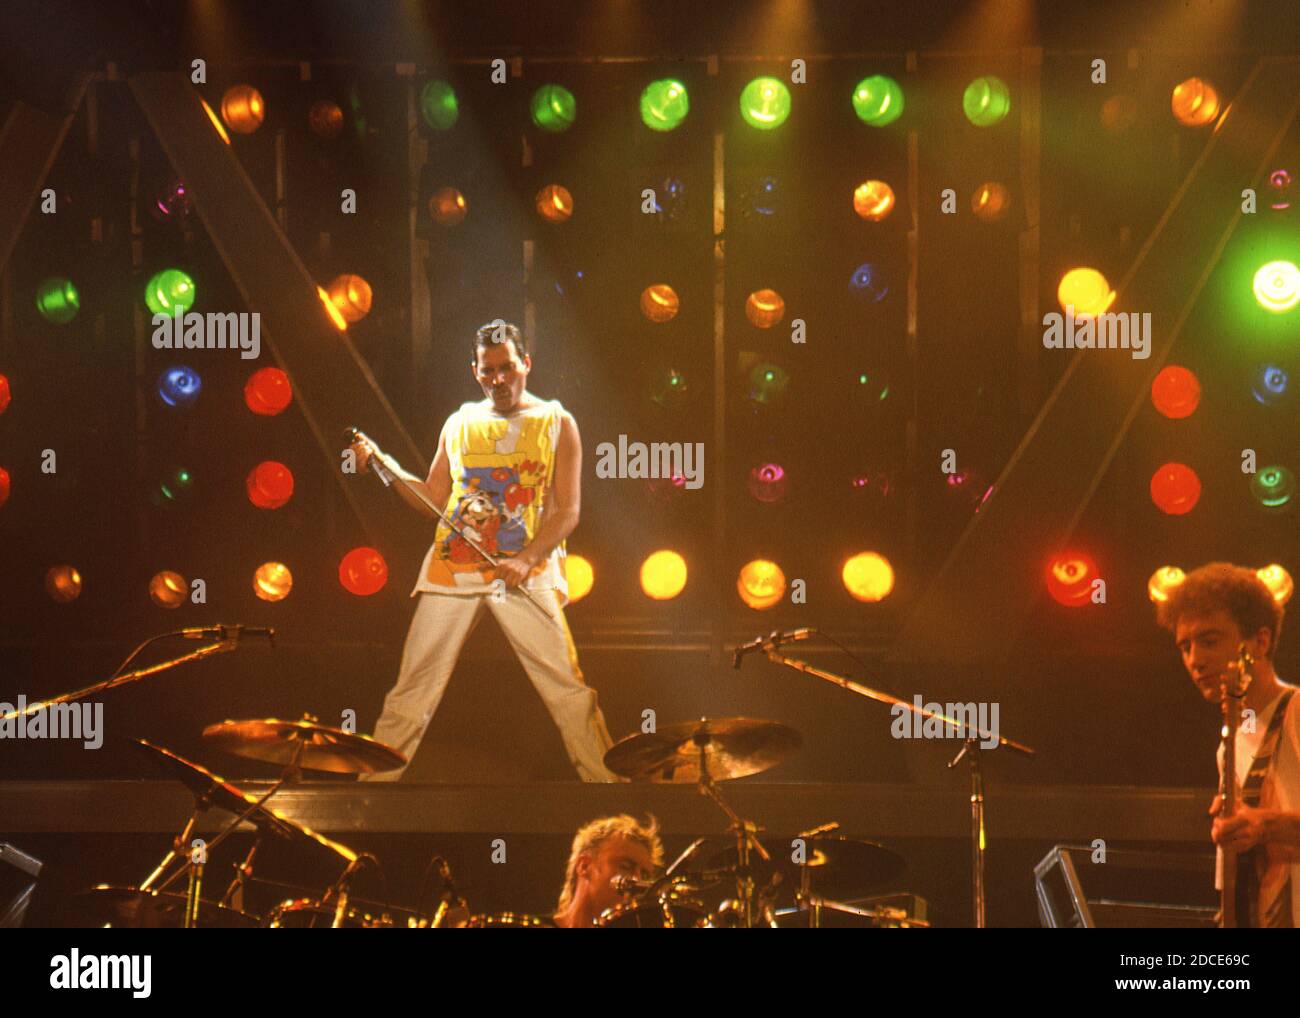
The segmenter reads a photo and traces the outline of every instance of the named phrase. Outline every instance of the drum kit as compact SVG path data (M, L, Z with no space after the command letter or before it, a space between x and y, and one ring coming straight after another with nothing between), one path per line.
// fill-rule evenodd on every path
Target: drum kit
M360 899L350 892L355 875L378 860L315 832L268 804L280 789L301 779L304 770L357 775L395 769L406 763L399 753L369 737L326 726L309 715L295 721L268 719L223 722L204 729L204 741L231 754L281 766L280 778L257 797L168 749L139 738L137 748L191 792L194 807L159 864L136 886L98 885L78 895L78 913L93 926L148 928L242 927L301 928L544 928L556 925L549 917L513 913L474 913L456 890L446 861L435 856L445 889L436 904L426 909ZM728 820L727 836L695 840L657 879L614 878L624 900L601 915L595 925L607 928L668 928L819 927L830 916L866 927L924 927L924 918L866 895L889 886L903 872L903 859L884 846L837 835L834 822L797 835L781 853L771 852L758 837L763 828L736 813L722 795L718 784L767 770L793 754L802 741L794 729L772 721L730 717L686 722L627 737L610 748L605 761L612 771L634 782L693 784ZM253 875L259 849L270 838L341 869L338 878L324 889L291 887L296 893L259 915L247 910L250 889L289 887ZM234 876L217 897L203 897L209 856L238 829L254 831L251 847L233 864ZM212 807L235 816L211 840L194 837L199 816ZM711 908L704 901L721 887L724 897Z

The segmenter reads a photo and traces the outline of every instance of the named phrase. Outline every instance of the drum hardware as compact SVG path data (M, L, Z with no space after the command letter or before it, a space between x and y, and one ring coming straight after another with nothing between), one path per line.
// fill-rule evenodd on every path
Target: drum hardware
M715 782L761 773L790 756L802 742L797 730L775 722L748 718L702 719L697 722L678 723L650 733L637 733L620 740L605 754L605 763L613 772L630 779L669 783L696 784L700 794L711 800L729 820L729 831L734 838L738 862L734 873L745 926L773 923L771 904L759 892L750 870L751 855L770 863L770 857L757 835L761 829L752 821L739 817L722 796Z
M978 928L986 927L985 856L986 834L984 818L984 786L980 754L984 742L995 740L994 748L1004 748L1031 758L1036 755L1036 751L1028 746L978 728L971 734L969 725L861 684L833 672L818 668L804 661L786 656L779 649L783 642L804 638L795 634L815 631L806 629L790 634L775 633L765 640L759 641L759 647L771 661L824 680L856 694L893 706L900 706L923 718L932 718L940 721L956 731L968 733L962 748L947 767L955 768L965 756L970 764L972 891L974 925ZM738 652L736 659L738 668L741 656Z

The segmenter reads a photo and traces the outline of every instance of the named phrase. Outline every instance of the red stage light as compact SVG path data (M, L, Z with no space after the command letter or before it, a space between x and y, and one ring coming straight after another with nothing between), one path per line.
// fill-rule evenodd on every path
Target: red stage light
M9 379L5 376L0 374L0 413L3 413L7 408L10 402L11 397Z
M1201 393L1199 382L1195 374L1187 368L1171 364L1161 370L1152 383L1151 395L1153 403L1158 412L1171 419L1182 419L1191 415L1197 408Z
M1201 492L1201 484L1195 471L1184 464L1171 462L1158 467L1152 477L1150 484L1150 492L1153 502L1164 512L1171 515L1182 515L1191 511L1198 502Z
M341 560L339 568L339 578L342 585L351 593L358 596L369 596L375 594L385 586L388 576L388 568L385 560L380 552L371 547L359 547L351 550Z
M270 416L278 414L287 408L292 400L292 387L288 376L283 370L273 367L258 369L247 381L244 388L244 399L249 409L256 414Z
M256 506L263 509L276 509L286 504L292 496L294 488L294 478L288 467L276 461L262 461L246 477L246 488L249 499Z
M1080 607L1090 603L1093 582L1099 575L1097 564L1090 556L1075 550L1057 555L1049 564L1046 576L1046 586L1051 597L1059 603L1067 607Z
M10 493L10 475L4 468L0 468L0 506L3 506L8 500Z

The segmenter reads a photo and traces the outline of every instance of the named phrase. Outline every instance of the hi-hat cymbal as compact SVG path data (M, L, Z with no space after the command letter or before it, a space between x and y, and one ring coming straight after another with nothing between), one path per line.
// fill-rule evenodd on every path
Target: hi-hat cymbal
M801 737L795 729L773 721L737 717L686 722L658 728L655 732L634 734L619 741L605 754L604 763L615 773L634 780L668 783L698 783L703 767L712 780L729 780L765 771L793 754L801 746Z
M135 744L164 766L194 794L198 804L203 807L213 806L236 815L242 815L257 803L259 797L247 793L197 764L169 750L142 739L135 739ZM300 845L320 846L350 862L357 860L353 851L290 819L274 808L261 804L246 818L263 833L271 833Z
M149 891L136 888L100 885L77 894L78 905L87 927L141 928L183 928L187 897L184 893ZM245 928L259 926L258 918L202 899L198 909L197 926L203 928Z
M208 726L202 736L230 754L282 765L293 763L302 768L337 773L376 773L403 767L407 761L401 753L367 736L321 725L313 718L306 716L302 720L288 721L273 719L228 721Z

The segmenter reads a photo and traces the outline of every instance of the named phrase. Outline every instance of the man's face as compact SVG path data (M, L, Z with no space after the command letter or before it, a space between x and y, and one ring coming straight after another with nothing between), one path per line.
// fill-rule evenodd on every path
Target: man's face
M531 367L529 356L519 356L511 339L499 343L493 342L477 349L473 372L484 393L498 412L509 412L517 406L525 389L527 377Z
M624 875L648 880L654 870L650 852L646 847L624 836L614 836L599 844L589 858L584 857L579 863L579 878L587 884L589 896L593 910L598 914L624 900L626 896L616 892L610 883L615 876Z
M1225 609L1202 615L1185 615L1178 620L1175 637L1185 668L1207 702L1218 703L1221 695L1222 675L1236 662L1243 638L1239 626ZM1263 657L1268 644L1268 630L1263 630L1245 641L1249 652L1258 659Z

